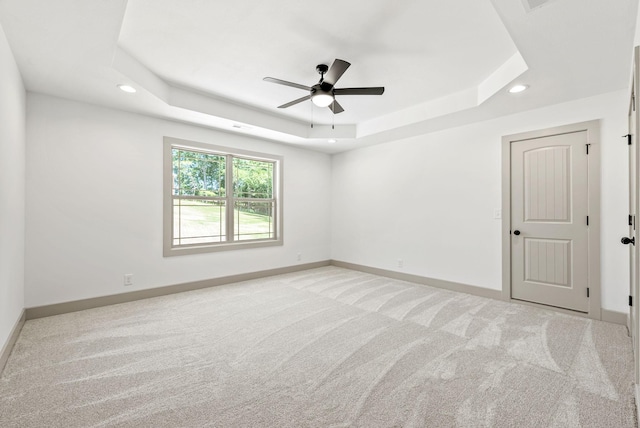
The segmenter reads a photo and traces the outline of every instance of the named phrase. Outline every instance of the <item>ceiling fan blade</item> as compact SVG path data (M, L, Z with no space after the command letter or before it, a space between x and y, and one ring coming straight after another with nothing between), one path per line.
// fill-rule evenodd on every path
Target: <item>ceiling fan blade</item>
M324 75L323 82L327 83L334 86L340 78L349 67L351 65L350 63L340 59L335 59L329 70Z
M307 95L307 96L300 98L277 107L280 108L287 108L294 105L304 101L309 100L311 99L311 95Z
M266 77L262 80L269 82L292 87L309 91L311 91L311 87L283 80L270 77Z
M335 95L383 95L385 87L366 87L364 88L339 88L341 89L335 88L333 89Z
M344 111L343 107L334 99L334 101L328 107L335 115Z

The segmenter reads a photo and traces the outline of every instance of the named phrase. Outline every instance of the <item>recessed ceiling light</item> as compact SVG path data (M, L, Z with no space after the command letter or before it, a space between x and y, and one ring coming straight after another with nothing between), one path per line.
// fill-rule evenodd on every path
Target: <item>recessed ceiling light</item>
M117 86L119 87L118 88L123 91L129 93L134 93L138 91L133 87L128 85L121 84Z
M329 143L331 143L332 144L337 142L337 140L332 138L333 139L329 139L328 142Z
M517 93L525 91L527 88L528 90L528 85L517 84L517 85L512 86L509 90L510 93Z

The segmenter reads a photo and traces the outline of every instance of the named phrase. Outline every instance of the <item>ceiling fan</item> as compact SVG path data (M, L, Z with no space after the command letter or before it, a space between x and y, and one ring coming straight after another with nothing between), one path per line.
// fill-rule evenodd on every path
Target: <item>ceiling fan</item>
M262 80L309 91L309 95L303 97L277 107L279 108L286 108L307 100L311 100L316 106L323 107L328 107L335 114L345 111L335 98L336 95L382 95L384 92L384 87L344 88L335 88L336 83L348 68L351 64L349 62L336 58L330 68L326 64L321 64L316 67L316 71L321 75L319 82L311 87L283 80L270 77L266 77Z

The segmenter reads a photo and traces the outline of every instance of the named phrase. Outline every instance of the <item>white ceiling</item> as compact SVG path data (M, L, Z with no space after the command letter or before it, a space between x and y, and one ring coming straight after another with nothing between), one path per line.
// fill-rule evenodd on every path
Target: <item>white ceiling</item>
M0 19L28 90L298 145L331 153L401 138L515 112L625 88L628 82L638 0L549 0L540 7L531 9L540 0L452 0L448 1L328 0L317 2L294 0L245 0L237 2L217 0L0 0ZM346 112L336 115L305 102L284 110L275 107L307 94L301 90L262 81L267 76L311 86L320 78L314 68L321 63L329 65L336 57L352 63L336 87L386 86L383 96L343 96L338 98ZM515 96L505 90L514 82L529 84L530 90ZM120 92L115 85L126 82L139 90L133 96ZM328 138L338 138L338 143L328 144Z

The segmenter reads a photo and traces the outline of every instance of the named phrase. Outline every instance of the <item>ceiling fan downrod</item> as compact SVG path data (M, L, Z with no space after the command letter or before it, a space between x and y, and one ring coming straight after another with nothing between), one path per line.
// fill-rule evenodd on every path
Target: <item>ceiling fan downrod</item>
M325 64L320 64L316 66L316 70L320 75L321 73L321 78L319 82L320 83L322 83L324 79L324 75L328 70L328 66Z

